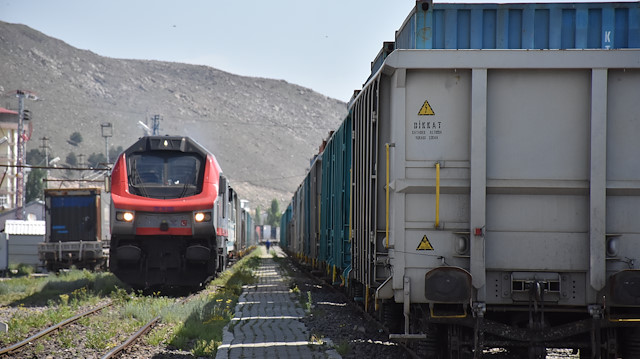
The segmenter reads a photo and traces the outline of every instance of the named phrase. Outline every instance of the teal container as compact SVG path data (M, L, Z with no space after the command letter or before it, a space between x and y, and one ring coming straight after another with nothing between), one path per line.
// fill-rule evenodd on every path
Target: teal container
M289 227L292 223L292 204L290 203L285 211L281 217L280 229L280 245L282 248L289 249L289 243L291 242L290 237L292 232Z
M320 242L319 259L325 262L340 273L351 263L351 248L349 236L350 220L350 202L351 194L350 190L352 127L352 122L350 114L342 123L336 132L330 138L322 155L322 179L320 229Z

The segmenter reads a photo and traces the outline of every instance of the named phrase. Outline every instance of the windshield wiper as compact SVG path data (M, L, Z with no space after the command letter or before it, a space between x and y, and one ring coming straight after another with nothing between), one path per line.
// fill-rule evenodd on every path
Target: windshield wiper
M141 195L145 197L148 197L145 186L137 170L137 160L133 160L132 167L132 172L133 180L130 179L130 187L135 188L139 195Z
M188 183L185 183L183 186L182 192L180 194L178 198L181 198L186 196L186 194L188 187Z

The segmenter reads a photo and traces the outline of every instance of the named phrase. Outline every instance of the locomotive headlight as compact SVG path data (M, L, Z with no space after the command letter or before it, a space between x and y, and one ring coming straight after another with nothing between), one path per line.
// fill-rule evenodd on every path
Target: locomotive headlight
M211 221L211 213L209 212L197 212L194 214L194 218L196 222L207 222Z
M133 212L123 211L120 211L116 212L116 220L121 221L129 222L133 221L134 217L134 213Z

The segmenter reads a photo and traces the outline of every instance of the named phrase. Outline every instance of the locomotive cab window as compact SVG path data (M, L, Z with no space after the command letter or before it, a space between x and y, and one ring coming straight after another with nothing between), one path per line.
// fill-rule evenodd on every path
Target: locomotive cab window
M204 161L199 154L168 151L163 151L152 153L133 153L128 160L129 185L130 193L151 198L178 198L190 196L200 193L202 189L202 184Z

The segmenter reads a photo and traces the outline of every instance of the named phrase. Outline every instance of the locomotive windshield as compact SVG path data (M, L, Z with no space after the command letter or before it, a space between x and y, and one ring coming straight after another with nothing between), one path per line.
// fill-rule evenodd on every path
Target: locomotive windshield
M157 152L133 153L128 158L129 187L131 194L152 198L170 199L191 196L201 192L204 163L204 159L199 154L167 151L159 151Z

